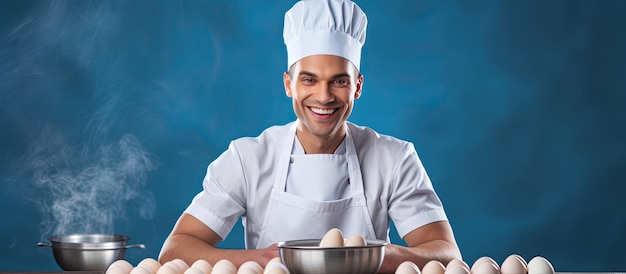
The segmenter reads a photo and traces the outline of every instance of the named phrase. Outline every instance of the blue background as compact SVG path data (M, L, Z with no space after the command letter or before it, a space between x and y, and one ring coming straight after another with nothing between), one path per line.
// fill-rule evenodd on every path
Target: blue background
M200 188L206 166L226 148L230 140L242 136L255 136L270 125L286 123L294 119L289 99L283 94L282 73L286 68L286 54L282 40L283 14L295 1L144 1L68 1L2 0L0 10L0 270L59 271L49 248L35 245L58 232L95 231L130 235L130 243L145 243L147 249L129 249L126 258L134 264L146 257L155 257L176 220ZM626 221L624 175L626 159L625 103L626 65L626 1L416 1L359 1L370 21L361 63L365 80L363 97L357 100L351 121L413 142L445 206L464 257L469 264L481 256L490 256L500 263L510 254L519 253L528 260L538 255L548 258L558 271L625 271ZM237 248L244 246L239 224L222 246Z

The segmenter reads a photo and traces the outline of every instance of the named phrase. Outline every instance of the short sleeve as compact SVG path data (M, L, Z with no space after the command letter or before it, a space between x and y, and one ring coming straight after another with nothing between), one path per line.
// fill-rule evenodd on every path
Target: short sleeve
M203 183L203 190L195 196L191 203L184 212L193 216L212 229L223 239L229 234L239 217L245 214L246 208L246 190L246 182L239 155L235 145L232 141L228 149L209 165Z
M412 143L407 143L404 148L402 160L400 160L393 177L393 189L389 205L389 214L395 225L400 236L403 237L413 230L429 223L439 221L446 221L447 217L442 204L434 189L432 184L422 164Z

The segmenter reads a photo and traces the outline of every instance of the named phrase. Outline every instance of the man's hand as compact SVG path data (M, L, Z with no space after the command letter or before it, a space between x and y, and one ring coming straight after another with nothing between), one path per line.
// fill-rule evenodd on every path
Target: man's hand
M279 256L278 248L277 244L272 244L272 245L266 248L262 249L258 249L258 251L260 251L258 255L260 259L256 260L259 264L260 264L265 267L269 261Z

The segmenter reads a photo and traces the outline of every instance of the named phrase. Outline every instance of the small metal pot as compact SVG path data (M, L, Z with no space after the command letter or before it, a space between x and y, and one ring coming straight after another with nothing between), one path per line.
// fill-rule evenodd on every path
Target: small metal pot
M57 263L63 270L70 271L104 271L113 261L124 259L127 248L132 248L136 247L145 249L145 245L139 244L127 245L126 243L130 238L126 236L114 234L70 234L66 235L53 236L48 238L50 243L39 242L37 246L48 246L52 248L54 258Z

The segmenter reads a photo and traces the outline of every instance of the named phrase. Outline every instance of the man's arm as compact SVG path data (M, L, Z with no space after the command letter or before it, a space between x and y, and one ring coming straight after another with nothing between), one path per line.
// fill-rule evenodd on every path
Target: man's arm
M445 265L453 259L461 259L461 254L456 242L449 222L445 221L440 221L428 224L418 228L408 233L403 239L407 243L407 247L398 245L391 244L385 245L385 256L379 273L394 273L398 265L405 261L413 261L421 270L427 262L431 260L437 260L441 262Z
M267 248L254 250L246 250L226 249L216 248L217 244L222 241L221 237L209 227L191 215L184 213L179 219L175 225L173 230L166 240L159 255L159 262L163 264L174 259L182 259L189 265L199 259L203 259L213 265L222 259L226 259L232 262L237 268L246 261L257 261L261 266L265 266L270 259L279 256L277 246L273 245Z

